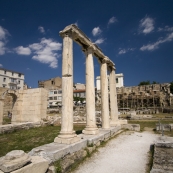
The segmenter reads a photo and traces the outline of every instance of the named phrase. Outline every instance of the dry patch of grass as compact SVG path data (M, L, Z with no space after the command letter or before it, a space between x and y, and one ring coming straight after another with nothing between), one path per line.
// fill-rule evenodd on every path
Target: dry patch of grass
M23 150L26 152L28 152L33 148L49 143L53 142L55 137L59 134L60 130L60 126L47 126L45 127L40 127L27 130L23 130L15 132L8 134L0 134L0 157L12 150ZM78 132L78 135L84 128L84 126L74 126L74 130Z

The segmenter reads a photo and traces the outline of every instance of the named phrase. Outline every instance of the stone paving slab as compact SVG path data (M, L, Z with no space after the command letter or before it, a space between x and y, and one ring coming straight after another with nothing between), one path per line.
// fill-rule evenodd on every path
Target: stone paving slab
M75 152L85 148L89 145L95 145L99 142L109 138L111 137L111 133L115 133L119 131L119 127L113 127L108 130L99 129L99 134L95 135L88 135L82 134L78 135L81 139L81 140L75 143L71 144L64 144L52 143L43 145L33 149L29 152L29 155L34 156L40 156L44 158L50 162L48 163L58 160L63 157L67 155L67 154L71 154Z

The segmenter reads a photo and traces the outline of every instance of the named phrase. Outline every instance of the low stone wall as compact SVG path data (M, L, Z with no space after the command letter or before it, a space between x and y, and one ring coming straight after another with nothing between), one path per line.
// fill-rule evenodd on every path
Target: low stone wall
M162 142L159 142L154 145L154 157L152 171L151 169L150 173L169 173L173 172L173 139L172 137L171 141L168 139L166 139L170 137L166 137Z
M29 122L25 123L11 124L4 125L0 125L0 134L8 133L12 133L11 132L24 129L28 129L32 128L39 127L41 126L41 122Z
M138 124L125 124L121 125L121 128L130 130L135 131L140 131L140 125Z
M165 131L169 131L173 130L173 124L161 124L157 123L156 126L156 131L163 131L161 130Z
M30 172L35 173L54 173L57 171L60 173L65 173L69 171L75 165L79 163L87 157L91 155L90 154L96 150L96 148L113 137L122 132L120 124L119 126L113 127L107 130L99 129L99 134L95 135L87 135L83 134L77 135L80 137L80 141L68 145L66 144L52 143L43 145L36 148L34 148L27 154L20 150L15 150L0 158L0 173L10 172L13 173L26 173ZM23 123L22 122L21 127L25 128L29 127L33 127L33 123ZM135 128L140 126L130 124L128 127L132 130L138 130ZM7 161L9 164L9 157L11 157L10 164L12 165L8 166L6 165ZM39 125L41 124L36 124Z

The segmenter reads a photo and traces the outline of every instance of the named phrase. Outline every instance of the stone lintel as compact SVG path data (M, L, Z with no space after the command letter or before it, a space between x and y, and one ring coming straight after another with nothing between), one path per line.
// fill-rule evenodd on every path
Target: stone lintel
M94 56L97 56L95 57L103 59L105 56L102 51L96 44L91 42L91 41L76 25L72 24L70 25L65 27L64 30L63 30L59 32L60 36L64 37L68 32L72 33L72 36L73 40L85 49L91 46L92 45L94 49L94 53L93 51Z

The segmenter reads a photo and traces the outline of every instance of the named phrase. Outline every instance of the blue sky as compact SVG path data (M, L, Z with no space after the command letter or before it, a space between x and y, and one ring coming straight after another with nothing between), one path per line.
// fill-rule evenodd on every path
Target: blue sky
M101 48L105 55L109 57L115 64L117 73L123 73L125 86L135 86L141 81L147 80L160 82L161 83L173 81L173 0L82 0L37 0L33 1L29 0L0 0L0 66L9 69L25 73L25 82L32 87L37 87L38 80L43 80L58 76L61 77L62 53L62 39L59 35L59 31L63 30L68 25L75 24L95 43ZM80 46L74 43L74 82L85 83L85 57L81 50ZM100 65L94 56L95 76L100 75Z

